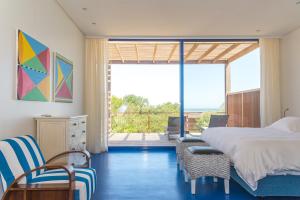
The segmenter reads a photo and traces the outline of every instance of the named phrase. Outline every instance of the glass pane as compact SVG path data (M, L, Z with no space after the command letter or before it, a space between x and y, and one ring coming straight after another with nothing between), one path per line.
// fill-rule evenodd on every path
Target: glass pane
M178 131L179 123L178 119L179 115L179 51L179 46L177 42L132 42L128 43L120 42L114 43L111 47L111 93L112 97L111 102L111 134L109 138L110 144L136 144L151 145L168 143L169 134L172 138L178 136Z
M203 56L214 44L200 43L185 43L185 55L184 78L184 111L186 118L187 116L186 128L191 134L196 135L200 134L208 126L211 114L225 114L225 64L215 63L217 64L207 62L211 55Z

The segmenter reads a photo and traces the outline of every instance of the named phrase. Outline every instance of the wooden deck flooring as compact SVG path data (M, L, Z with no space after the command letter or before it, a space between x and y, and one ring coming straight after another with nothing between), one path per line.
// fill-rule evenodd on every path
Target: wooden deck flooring
M163 133L113 133L109 135L109 146L175 146L175 139L169 140L168 141L168 136Z
M166 134L162 133L113 133L109 135L108 144L110 146L175 146L176 136L172 136L172 140L168 140L168 136ZM199 133L193 133L193 135L199 135Z

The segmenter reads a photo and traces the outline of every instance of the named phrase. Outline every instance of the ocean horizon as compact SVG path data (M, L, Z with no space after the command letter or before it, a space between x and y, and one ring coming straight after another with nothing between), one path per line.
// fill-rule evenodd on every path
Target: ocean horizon
M185 108L184 111L187 112L216 112L220 110L219 108Z

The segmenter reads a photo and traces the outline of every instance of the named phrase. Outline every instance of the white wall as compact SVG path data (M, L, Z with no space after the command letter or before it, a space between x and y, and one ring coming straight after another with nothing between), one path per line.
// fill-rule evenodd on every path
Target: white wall
M35 125L33 117L42 114L63 115L78 114L82 114L83 110L83 74L84 38L82 34L57 3L55 0L0 0L0 93L0 139L18 135L29 134L35 134ZM52 68L53 52L56 51L63 55L74 62L74 103L35 102L25 101L20 101L16 100L16 33L17 28L22 30L49 47L51 52L51 66Z
M296 116L300 116L300 28L283 37L281 41L281 92L282 110L289 108L288 115Z

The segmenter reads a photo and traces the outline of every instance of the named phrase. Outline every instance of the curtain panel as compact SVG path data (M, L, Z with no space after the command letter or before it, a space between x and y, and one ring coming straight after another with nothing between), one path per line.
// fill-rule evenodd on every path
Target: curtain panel
M280 44L279 39L269 38L264 38L259 41L260 45L261 61L261 87L260 100L261 122L261 127L265 127L280 119L281 115L280 87L280 53L279 46Z
M85 97L84 106L85 112L88 116L87 131L87 149L92 153L99 153L107 151L108 127L108 120L107 91L107 79L108 55L108 39L86 39L85 45L86 49L85 68Z

